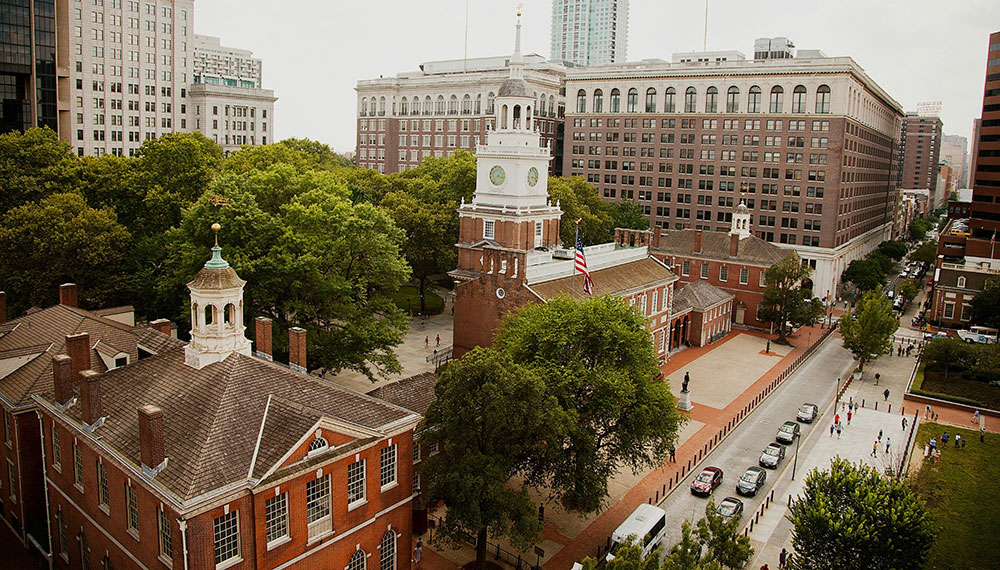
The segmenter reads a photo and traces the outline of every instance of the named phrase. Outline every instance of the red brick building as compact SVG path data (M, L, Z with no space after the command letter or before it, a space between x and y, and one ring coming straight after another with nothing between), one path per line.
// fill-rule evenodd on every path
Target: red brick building
M47 356L52 388L34 396L40 410L41 442L55 568L346 568L352 570L410 568L413 430L421 416L398 406L330 384L306 374L305 330L291 329L289 368L251 354L243 323L243 283L215 247L212 258L191 283L192 330L190 343L170 343L157 352L119 369L103 370L88 352ZM270 320L257 319L258 350L269 357Z

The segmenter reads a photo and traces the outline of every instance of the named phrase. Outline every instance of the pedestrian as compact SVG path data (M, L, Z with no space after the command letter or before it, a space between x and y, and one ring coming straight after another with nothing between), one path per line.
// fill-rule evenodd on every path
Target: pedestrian
M415 568L419 570L422 556L422 541L418 540L417 544L413 551L413 560L415 564Z
M669 450L670 456L670 461L672 462L676 462L675 455L675 447L671 445Z
M938 420L938 416L939 417L937 412L933 412L933 420L936 421Z
M877 452L878 444L879 443L877 439L873 444L873 449L871 453L871 456L875 457Z
M425 336L425 349L428 348L429 348L429 336Z
M847 424L850 425L852 416L852 412L849 411L847 414Z
M883 436L883 431L881 428L876 439L880 442Z
M440 346L440 342L441 338L439 333L436 337L436 346Z
M886 454L888 454L890 449L890 439L887 435L886 440Z
M838 423L837 425L836 432L837 430L838 439L840 439L842 431L842 425Z
M960 434L956 434L955 437L955 448L959 448L960 446L961 440L961 436Z
M906 356L910 356L911 351L913 347L912 343L911 345L908 346L906 350Z
M779 555L779 569L784 570L787 566L787 560L788 554L786 549L783 547Z
M905 432L907 425L907 421L908 421L906 417L903 417L901 421L902 425L902 428Z
M902 345L899 345L897 348L897 357L903 356L902 355L902 350L903 352Z
M932 438L929 443L930 447L932 450L936 450L936 439L934 438Z
M927 419L930 417L931 409L930 405L928 404L926 405L925 414L925 419Z
M875 379L875 385L878 385L879 383L880 377L880 373L876 373L874 377Z
M961 441L961 447L964 451L964 449L966 445L967 438L963 438Z
M768 566L765 562L760 568L760 570L769 570Z
M973 414L972 421L974 423L979 423L980 413L978 409L976 409Z
M984 443L984 439L985 429L984 427L981 427L980 432L980 439L981 443Z
M946 431L942 433L941 440L941 441L944 447L946 447L948 442L949 437L947 432Z
M835 419L834 423L836 424L839 424L840 422L840 415L838 414L835 415Z
M890 394L890 390L888 388L883 392L884 398L887 402L887 400Z
M830 429L830 436L831 438L833 434L835 429L835 424L831 424Z

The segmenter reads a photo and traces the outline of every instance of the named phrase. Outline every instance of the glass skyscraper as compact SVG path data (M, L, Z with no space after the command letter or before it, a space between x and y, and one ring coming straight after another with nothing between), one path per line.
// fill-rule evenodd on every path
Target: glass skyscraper
M551 60L562 61L581 66L592 66L626 62L628 15L628 0L553 0L551 41L552 45Z

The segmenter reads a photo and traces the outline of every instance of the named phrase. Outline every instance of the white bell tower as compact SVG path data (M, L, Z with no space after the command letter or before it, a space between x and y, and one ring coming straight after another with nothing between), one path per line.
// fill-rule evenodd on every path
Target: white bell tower
M733 215L732 220L730 235L738 236L740 240L751 237L750 224L750 214L745 202L741 201Z
M245 283L221 256L217 234L221 226L216 223L211 226L216 235L215 245L212 249L212 257L199 272L193 281L187 284L190 291L191 307L191 340L185 348L185 363L193 368L200 369L210 364L222 361L234 352L251 355L251 342L244 337L245 329L243 318L243 292Z

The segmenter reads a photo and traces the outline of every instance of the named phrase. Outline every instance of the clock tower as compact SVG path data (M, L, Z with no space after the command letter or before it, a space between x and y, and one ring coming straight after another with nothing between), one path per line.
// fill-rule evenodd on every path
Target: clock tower
M477 184L471 203L463 203L458 210L459 220L458 267L449 274L456 280L455 297L455 357L460 356L475 346L490 344L491 335L506 311L524 304L526 291L523 285L530 254L532 250L558 248L561 211L558 206L549 204L547 182L551 150L543 145L535 124L535 98L524 77L524 61L520 47L520 12L516 28L515 50L509 61L509 78L502 83L495 101L495 112L492 129L487 133L487 143L477 145Z

